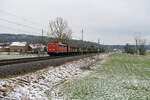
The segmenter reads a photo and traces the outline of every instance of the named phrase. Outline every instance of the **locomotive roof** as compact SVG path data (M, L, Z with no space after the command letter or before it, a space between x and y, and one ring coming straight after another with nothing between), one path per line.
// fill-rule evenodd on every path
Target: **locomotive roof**
M64 45L68 45L67 44L59 43L51 43L54 44ZM50 44L49 42L48 44Z

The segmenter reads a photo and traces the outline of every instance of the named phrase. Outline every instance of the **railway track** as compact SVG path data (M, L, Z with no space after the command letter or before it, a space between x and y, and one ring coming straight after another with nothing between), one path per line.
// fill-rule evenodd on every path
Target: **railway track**
M44 57L36 57L30 58L32 57L28 58L24 58L16 59L12 59L0 60L0 66L8 65L15 64L25 63L30 62L39 61L51 59L55 59L64 57L68 57L66 56L48 56Z
M0 78L6 78L10 76L11 78L12 76L13 75L17 75L30 72L34 72L33 71L45 68L49 66L57 66L62 64L68 62L80 59L91 56L96 55L94 54L88 54L86 55L82 55L66 56L52 56L42 57L26 58L16 59L0 60Z

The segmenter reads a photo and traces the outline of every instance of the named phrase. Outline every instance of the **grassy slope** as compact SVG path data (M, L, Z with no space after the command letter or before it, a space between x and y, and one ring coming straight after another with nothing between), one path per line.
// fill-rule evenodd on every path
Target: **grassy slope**
M70 99L89 100L125 100L123 99L130 100L150 100L150 58L147 56L141 56L122 54L113 54L107 58L106 63L100 66L100 63L97 64L98 68L97 70L91 73L87 76L81 79L71 81L64 85L63 89L62 90Z

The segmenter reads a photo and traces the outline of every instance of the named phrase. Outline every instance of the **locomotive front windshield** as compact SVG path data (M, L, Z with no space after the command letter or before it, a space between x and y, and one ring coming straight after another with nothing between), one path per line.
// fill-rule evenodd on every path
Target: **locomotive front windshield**
M51 47L51 44L49 44L49 47Z
M55 43L54 45L53 43L53 47L56 47Z
M54 44L49 44L48 47L56 47L56 45Z

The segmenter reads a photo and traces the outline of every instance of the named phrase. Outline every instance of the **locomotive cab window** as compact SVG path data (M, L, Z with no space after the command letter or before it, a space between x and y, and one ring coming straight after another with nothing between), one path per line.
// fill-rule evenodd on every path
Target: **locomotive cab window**
M53 43L53 47L56 47L55 43L54 45Z
M49 44L49 47L51 47L51 44Z

